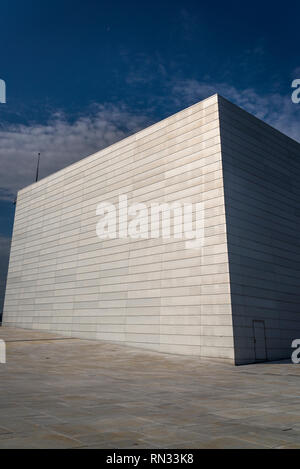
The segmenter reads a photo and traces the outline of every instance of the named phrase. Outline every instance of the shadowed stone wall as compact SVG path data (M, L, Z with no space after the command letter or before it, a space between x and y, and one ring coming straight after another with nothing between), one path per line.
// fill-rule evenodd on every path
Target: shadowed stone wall
M222 155L228 243L235 350L236 362L241 363L255 361L255 350L253 320L265 321L259 325L265 329L267 359L272 360L291 357L291 343L294 338L300 338L300 167L300 144L287 137L253 116L219 96Z

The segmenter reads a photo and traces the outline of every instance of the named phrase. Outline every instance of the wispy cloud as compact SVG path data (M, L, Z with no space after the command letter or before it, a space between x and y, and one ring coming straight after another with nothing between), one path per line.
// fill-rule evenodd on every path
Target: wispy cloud
M192 104L215 93L218 93L276 128L282 132L295 139L300 141L300 107L292 103L291 98L292 88L290 94L284 95L278 93L260 94L254 88L249 88L240 90L233 86L223 83L217 83L213 84L192 79L185 79L175 81L172 86L172 94L176 104L184 107Z
M18 190L34 181L36 164L35 154L42 152L40 173L42 178L88 155L101 149L150 124L149 116L136 114L124 105L95 105L88 109L84 115L70 121L69 117L60 112L53 114L46 125L35 123L28 125L10 125L0 127L0 159L1 163L0 184L0 200L12 200ZM224 82L212 84L205 81L198 81L194 79L177 79L171 80L166 89L166 95L161 99L157 99L157 106L181 109L217 92L293 138L300 141L300 105L292 104L291 95L282 95L275 92L263 95L259 93L253 88L239 89ZM155 110L151 108L151 115L155 114Z
M103 105L95 105L88 110L86 115L79 117L71 122L65 115L60 112L53 114L46 125L42 125L34 123L30 125L8 125L0 130L0 159L1 163L0 184L0 200L12 200L19 189L33 182L35 176L36 160L34 156L41 151L41 177L46 176L72 163L117 141L147 125L149 120L144 116L136 115L128 110L125 106Z

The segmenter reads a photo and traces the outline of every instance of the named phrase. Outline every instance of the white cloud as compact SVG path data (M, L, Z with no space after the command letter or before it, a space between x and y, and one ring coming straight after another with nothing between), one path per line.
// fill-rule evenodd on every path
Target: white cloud
M1 165L0 180L0 200L13 200L18 190L34 181L36 166L36 154L41 151L40 177L44 177L88 155L105 147L146 126L150 123L145 115L139 116L133 113L123 105L117 106L109 104L105 105L95 105L82 116L72 121L68 119L61 113L54 114L45 125L35 123L28 125L15 125L11 124L0 127L0 161ZM183 79L170 82L163 106L168 102L168 109L173 102L180 109L192 104L217 92L239 105L293 138L300 141L300 128L299 124L300 106L292 103L290 95L283 96L278 93L260 94L252 88L240 90L223 82L212 84L191 79Z
M147 125L147 117L134 115L124 106L117 107L112 105L95 105L85 116L81 116L71 123L62 113L57 113L52 116L47 124L15 125L10 124L0 130L0 160L1 164L0 181L0 200L13 200L17 191L34 181L36 168L36 153L41 152L40 176L44 177L88 155L117 141Z

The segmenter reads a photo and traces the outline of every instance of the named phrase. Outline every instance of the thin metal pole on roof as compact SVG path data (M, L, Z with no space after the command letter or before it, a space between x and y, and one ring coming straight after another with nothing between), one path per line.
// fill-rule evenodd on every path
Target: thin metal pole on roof
M38 154L37 168L36 171L36 182L38 181L39 173L40 157L40 151Z

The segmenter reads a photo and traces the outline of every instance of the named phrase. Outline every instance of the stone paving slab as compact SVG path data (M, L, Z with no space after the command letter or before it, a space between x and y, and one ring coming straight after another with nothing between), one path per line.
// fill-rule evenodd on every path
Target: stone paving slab
M300 367L287 361L258 364L236 367L226 364L208 362L195 357L168 355L107 343L77 339L42 332L1 327L0 337L7 342L7 364L0 364L0 448L173 448L300 448L300 393L299 389Z

